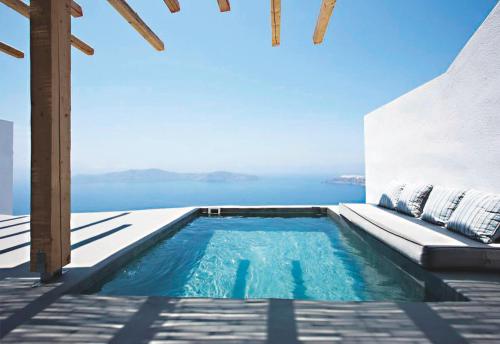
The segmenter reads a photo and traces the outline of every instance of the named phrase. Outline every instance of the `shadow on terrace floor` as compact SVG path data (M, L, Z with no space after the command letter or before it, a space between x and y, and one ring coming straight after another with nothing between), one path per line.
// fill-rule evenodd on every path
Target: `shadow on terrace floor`
M79 343L83 342L102 343L145 343L153 341L159 343L213 342L218 343L240 342L263 343L313 343L338 341L356 343L362 342L377 343L399 342L428 343L461 343L465 342L500 343L500 302L401 303L387 302L342 303L288 300L196 299L178 299L162 297L115 297L96 295L63 295L68 290L63 281L48 286L30 288L37 279L20 274L16 276L10 276L0 280L0 330L6 336L0 339L1 343ZM243 298L249 262L242 259L239 266L234 296ZM299 262L292 262L292 273L296 284L295 297L306 294ZM122 229L118 226L91 238L95 240L101 239L103 234L112 234ZM78 273L78 269L73 269L67 274ZM92 241L82 241L81 246Z
M39 280L38 274L29 272L29 263L25 263L11 269L4 269L11 277L6 277L0 280L0 339L19 324L30 318L59 298L61 294L68 292L73 285L65 282L67 276L63 275L61 280L50 284L34 287ZM93 236L72 245L72 250L79 248L120 231L130 226L130 224L124 224ZM84 268L73 268L68 270L68 274L74 275L87 270ZM0 268L0 278L3 274Z
M3 335L10 331L19 323L23 322L49 305L57 299L67 288L63 285L64 279L60 282L35 288L32 287L39 281L38 273L29 272L29 262L24 262L13 268L4 268L0 269L0 342ZM130 226L130 224L123 224L113 228L94 234L72 244L71 248L74 250L116 233ZM126 212L109 217L102 218L98 220L72 229L72 232L88 228L130 214ZM4 254L30 245L29 241L0 250L0 260ZM72 269L71 273L79 273L78 269ZM25 224L20 222L18 225Z
M125 212L120 214L105 218L82 226L76 227L71 229L71 233L77 231L97 225L105 222L110 221L129 214L129 212ZM30 246L30 241L25 241L23 243L9 247L0 251L0 255L6 253L25 247ZM7 235L0 236L0 240L28 233L30 232L30 228L26 229L22 229L17 232L12 233ZM13 224L8 226L0 227L0 229L7 228L22 226L22 225L31 223L29 221ZM17 217L12 219L18 219Z
M434 304L416 303L385 303L379 302L357 303L329 303L309 301L275 300L189 299L173 299L161 297L113 297L90 295L65 295L4 338L2 343L43 342L146 343L153 341L157 343L217 342L288 343L329 342L333 341L383 343L403 341L417 343L461 343L466 342L498 343L500 326L500 308L498 303L438 303Z

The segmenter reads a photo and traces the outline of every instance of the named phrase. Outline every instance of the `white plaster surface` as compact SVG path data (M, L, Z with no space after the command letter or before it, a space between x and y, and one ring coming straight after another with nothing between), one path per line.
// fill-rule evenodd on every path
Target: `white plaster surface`
M5 120L0 120L0 214L12 214L13 204L13 123Z
M66 267L88 267L93 266L128 246L195 210L195 208L170 208L168 209L158 209L123 212L73 213L71 219L72 229L83 227L71 233L71 244L76 244L88 239L91 239L121 226L126 227L109 235L72 250L72 263ZM29 243L30 239L30 233L24 231L29 230L29 216L21 218L12 217L16 220L0 222L0 251L11 248L17 248L4 253L0 254L0 268L13 268L29 261L30 249ZM8 236L16 233L20 234Z
M378 202L381 193L385 186L393 180L399 180L409 182L424 182L452 187L467 188L474 188L485 191L500 193L500 2L472 37L446 72L442 75L365 116L366 199L368 203Z

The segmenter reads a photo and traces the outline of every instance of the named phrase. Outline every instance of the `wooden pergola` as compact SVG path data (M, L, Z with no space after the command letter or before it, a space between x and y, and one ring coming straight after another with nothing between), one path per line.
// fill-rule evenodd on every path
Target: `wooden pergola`
M94 49L71 33L71 17L78 18L83 16L82 7L72 0L31 0L29 5L21 0L0 0L4 4L30 20L31 104L31 244L30 270L40 273L43 282L60 275L64 266L70 263L71 257L70 232L70 218L71 214L70 201L71 169L70 163L71 141L71 60L70 45L88 55L94 55ZM125 0L107 0L126 21L158 51L164 50L164 43L129 5ZM336 0L323 0L313 36L313 41L316 45L323 41ZM281 12L281 0L271 0L271 18L272 46L278 46L280 42ZM17 58L24 58L24 53L0 41L0 51ZM181 10L179 0L163 0L170 12L175 13ZM220 12L228 12L231 8L229 0L217 0Z

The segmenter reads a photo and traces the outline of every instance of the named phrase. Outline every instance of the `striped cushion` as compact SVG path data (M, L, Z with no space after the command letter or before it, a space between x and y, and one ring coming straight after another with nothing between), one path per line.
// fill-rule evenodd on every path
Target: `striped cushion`
M425 205L422 216L422 220L439 225L445 225L460 202L465 194L465 190L451 189L447 189L440 187L434 187Z
M457 232L484 243L491 243L500 237L500 194L494 194L481 192L473 190L467 192L448 222L447 229Z
M404 188L400 195L396 208L397 211L402 213L416 217L420 217L422 210L429 195L433 187L432 185L426 184L407 184Z
M390 209L394 210L395 208L400 195L405 185L405 184L394 182L392 182L387 189L382 195L379 201L379 206Z

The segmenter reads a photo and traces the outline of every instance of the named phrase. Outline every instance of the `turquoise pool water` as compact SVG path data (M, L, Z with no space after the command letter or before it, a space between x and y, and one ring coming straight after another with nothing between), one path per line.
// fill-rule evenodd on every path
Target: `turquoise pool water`
M356 232L327 217L201 217L196 219L171 238L162 241L118 271L113 277L102 285L97 293L109 295L157 295L179 297L310 299L318 300L347 301L386 300L407 300L420 301L425 299L424 289L418 282L379 254L359 237Z

